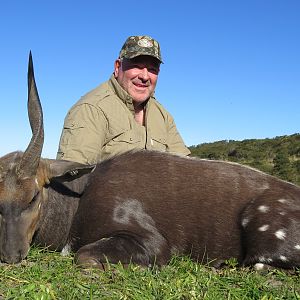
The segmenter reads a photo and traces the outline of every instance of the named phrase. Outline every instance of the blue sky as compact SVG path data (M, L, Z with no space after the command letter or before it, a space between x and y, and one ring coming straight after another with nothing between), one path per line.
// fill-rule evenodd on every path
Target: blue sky
M43 157L55 158L65 115L70 107L85 93L110 77L114 62L124 41L131 35L151 35L161 43L163 62L156 91L157 98L173 115L183 138L187 146L227 139L238 140L257 138L268 138L300 132L300 0L266 0L216 1L189 0L181 1L155 0L146 2L136 1L64 0L56 1L11 0L1 1L0 8L0 82L1 98L0 115L1 137L0 156L15 150L25 150L31 136L27 115L27 72L28 52L32 49L37 83L44 113L45 135Z

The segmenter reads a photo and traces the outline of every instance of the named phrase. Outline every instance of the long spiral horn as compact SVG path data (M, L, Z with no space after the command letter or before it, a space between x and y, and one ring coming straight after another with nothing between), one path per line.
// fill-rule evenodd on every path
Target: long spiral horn
M31 176L35 174L40 161L44 140L43 116L42 109L35 81L34 74L33 64L31 50L29 54L28 73L28 115L32 132L32 137L30 142L27 148L24 153L21 161L18 167L18 175L23 178Z

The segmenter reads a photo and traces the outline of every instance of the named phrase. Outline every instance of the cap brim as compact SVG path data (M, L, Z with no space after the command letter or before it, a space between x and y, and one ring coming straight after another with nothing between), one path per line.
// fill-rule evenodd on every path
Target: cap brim
M164 63L163 62L160 57L156 56L152 54L146 53L140 53L134 52L136 53L128 53L125 55L124 55L121 57L119 58L123 58L123 57L128 59L132 59L139 56L150 56L157 59L160 63Z

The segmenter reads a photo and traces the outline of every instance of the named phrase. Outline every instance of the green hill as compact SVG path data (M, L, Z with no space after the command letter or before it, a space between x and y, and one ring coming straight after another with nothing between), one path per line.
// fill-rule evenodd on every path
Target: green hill
M300 185L300 134L297 133L289 136L280 136L270 139L249 139L241 141L227 140L220 141L209 143L205 143L189 147L192 153L192 156L215 160L223 160L236 162L250 166L283 179Z

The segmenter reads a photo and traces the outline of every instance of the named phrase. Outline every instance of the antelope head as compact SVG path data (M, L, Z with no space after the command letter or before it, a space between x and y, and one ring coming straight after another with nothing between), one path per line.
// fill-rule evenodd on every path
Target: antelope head
M84 165L74 162L45 159L41 158L44 139L43 118L42 109L35 81L32 58L31 52L29 55L28 74L28 113L32 134L31 140L27 148L24 153L19 151L10 153L0 158L0 260L9 263L16 263L22 260L27 255L34 234L38 228L43 205L48 199L47 187L51 179L74 173L79 173L78 177L91 171L93 167Z

